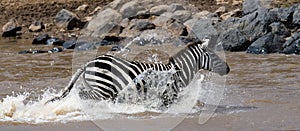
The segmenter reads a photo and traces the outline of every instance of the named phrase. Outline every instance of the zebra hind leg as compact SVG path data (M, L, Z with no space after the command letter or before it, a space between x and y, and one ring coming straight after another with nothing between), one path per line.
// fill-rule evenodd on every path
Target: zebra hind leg
M172 92L164 91L160 97L161 103L162 103L161 107L165 108L169 108L172 104L176 103L178 99L178 97L177 93Z
M55 97L45 102L45 104L46 104L56 101L60 100L66 97L70 92L73 88L76 82L84 71L83 69L78 69L76 73L72 76L71 80L67 86L66 89L61 96L57 97Z
M55 97L51 99L44 103L46 104L56 101L63 99L61 98L63 97Z

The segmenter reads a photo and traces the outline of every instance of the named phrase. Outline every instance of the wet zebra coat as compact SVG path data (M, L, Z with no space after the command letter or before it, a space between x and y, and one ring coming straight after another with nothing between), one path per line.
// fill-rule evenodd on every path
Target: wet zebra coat
M174 75L173 79L176 81L171 85L172 90L176 93L182 88L188 85L191 81L196 73L201 69L208 70L217 73L221 75L226 75L229 71L229 66L212 51L201 45L201 43L193 43L188 45L182 50L175 55L170 58L169 63L165 64L157 64L141 63L133 61L130 61L113 56L109 55L103 55L96 58L86 63L83 68L78 70L73 76L70 82L65 91L61 96L53 98L46 103L61 99L67 96L80 76L82 76L84 83L84 85L87 90L83 90L79 92L79 96L83 99L95 99L100 100L113 99L117 97L119 92L123 90L127 85L131 85L136 91L146 93L147 91L146 81L135 82L135 78L143 72L150 69L157 71L167 71L173 68L177 71Z

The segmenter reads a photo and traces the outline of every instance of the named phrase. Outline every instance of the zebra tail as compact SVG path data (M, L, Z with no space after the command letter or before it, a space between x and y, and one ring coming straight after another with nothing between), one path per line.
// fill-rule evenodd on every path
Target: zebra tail
M71 90L74 86L76 82L80 76L84 71L83 69L78 69L77 71L73 76L71 80L66 88L66 89L61 96L55 97L47 101L45 104L49 104L48 103L60 100L64 98L69 94Z

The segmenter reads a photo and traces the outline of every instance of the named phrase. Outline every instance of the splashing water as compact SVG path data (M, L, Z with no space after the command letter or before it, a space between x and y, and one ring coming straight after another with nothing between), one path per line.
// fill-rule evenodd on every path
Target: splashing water
M6 96L0 104L0 121L9 121L13 122L30 123L36 124L37 123L42 123L52 121L54 122L68 120L68 118L72 118L69 120L77 120L76 116L82 115L82 112L80 112L80 105L73 104L69 103L72 101L76 101L77 98L72 95L72 97L71 97L65 101L60 101L56 103L52 103L47 105L43 104L49 99L52 98L53 94L48 91L50 90L46 90L41 96L42 99L40 99L36 101L31 101L27 103L23 102L29 97L29 93L26 93L20 94L15 97L11 96Z
M52 122L84 121L89 120L98 120L118 118L123 118L136 119L180 115L180 113L189 114L199 98L198 94L203 94L202 85L203 75L197 74L195 78L179 95L180 99L165 110L161 110L156 108L160 101L157 96L157 92L161 92L167 89L166 84L172 82L168 76L175 73L173 69L169 71L161 72L152 72L152 74L147 76L145 74L139 76L140 78L149 77L153 77L154 79L147 81L153 84L151 89L149 89L150 95L146 101L136 101L139 99L133 99L134 97L129 98L134 92L130 92L128 88L120 93L128 96L125 102L118 102L87 100L80 100L78 93L79 89L74 88L67 97L59 101L51 103L45 105L44 103L55 96L59 96L62 92L58 93L54 93L49 89L45 90L38 100L32 100L26 103L24 102L30 95L30 93L25 93L14 96L8 96L2 99L0 103L0 121L5 122L27 123L34 124Z

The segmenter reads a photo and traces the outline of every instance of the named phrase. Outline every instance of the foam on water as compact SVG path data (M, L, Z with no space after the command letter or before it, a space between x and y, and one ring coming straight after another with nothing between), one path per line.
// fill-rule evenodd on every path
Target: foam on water
M79 99L73 97L73 95L68 98L70 99L64 99L64 100L46 105L44 103L49 99L53 97L53 93L48 92L50 91L45 91L43 95L42 93L41 99L35 101L31 101L27 103L24 103L25 99L29 97L29 93L26 93L20 94L15 97L11 96L6 96L0 104L0 121L25 122L23 123L40 123L52 121L54 122L59 121L70 120L79 120L83 118L78 118L78 116L84 116L82 112L80 110L80 106L77 104L72 104L71 101L75 101Z
M136 119L148 117L158 117L171 116L190 113L195 105L198 99L203 99L198 96L204 92L202 85L203 76L198 75L179 95L180 98L177 103L173 104L166 110L161 110L148 105L158 104L159 99L152 99L146 102L119 102L115 103L108 101L104 101L82 100L79 97L77 88L73 89L67 97L59 101L44 105L44 103L55 96L59 96L62 92L58 93L54 93L49 90L44 91L42 95L40 95L39 99L25 103L25 101L30 95L30 93L26 93L20 94L16 96L8 96L2 99L0 103L0 121L5 122L17 122L33 124L51 122L85 121L87 120L112 119L118 117L128 118L132 119ZM161 78L166 76L163 75L175 73L171 71L167 72L164 72L162 76L157 79L164 81L166 81ZM162 85L162 83L157 83L158 85ZM142 115L135 115L137 114L144 114Z

